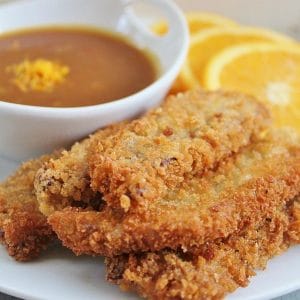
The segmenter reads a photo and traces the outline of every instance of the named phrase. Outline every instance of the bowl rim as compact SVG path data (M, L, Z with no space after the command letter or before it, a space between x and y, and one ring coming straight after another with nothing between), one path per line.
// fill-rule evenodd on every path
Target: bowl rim
M176 16L179 21L183 33L181 46L175 59L175 62L169 68L164 71L150 84L144 88L136 92L125 97L114 100L109 102L92 105L68 107L60 107L38 106L14 103L5 101L0 99L0 110L10 111L15 110L22 114L31 114L42 116L54 117L61 116L69 116L72 112L72 116L84 114L101 110L108 111L117 107L124 105L129 102L140 100L150 94L155 90L159 90L168 79L172 76L174 72L180 69L188 50L189 36L188 26L183 13L176 3L170 0L159 0L167 6ZM31 2L35 2L38 6L38 2L34 1L26 1L22 0L15 3L3 3L3 7L7 8L15 5L22 4L26 5ZM134 41L132 45L136 45ZM156 56L156 52L152 53Z

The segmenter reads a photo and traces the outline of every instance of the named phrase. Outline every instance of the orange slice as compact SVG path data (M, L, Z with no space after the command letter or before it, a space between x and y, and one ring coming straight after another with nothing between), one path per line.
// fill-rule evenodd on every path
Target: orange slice
M216 27L232 27L237 26L237 23L232 20L217 14L201 12L191 12L186 14L186 16L188 23L190 34L193 35L205 29Z
M217 14L202 12L191 12L186 14L186 18L191 36L195 34L209 28L220 27L231 27L238 26L237 23L230 19L224 17ZM170 94L173 94L187 90L189 87L189 85L186 85L180 73L170 90ZM162 35L166 34L168 30L168 26L166 22L162 21L156 23L152 26L152 30L158 35Z
M224 27L225 27L237 26L237 23L230 19L224 17L217 14L202 12L189 12L191 13L186 13L186 17L189 29L191 35L195 34L201 31L202 30L219 26ZM165 21L161 21L156 23L152 26L152 30L156 33L160 35L161 35L165 34L168 30L168 26L166 22Z
M205 77L204 86L209 89L217 89L236 90L253 95L267 104L270 108L277 126L291 126L295 128L300 132L300 45L291 46L260 43L256 44L246 44L228 48L213 58L207 67Z
M295 43L293 40L283 35L267 30L258 28L246 27L235 27L221 28L217 28L207 29L195 35L191 38L189 54L184 67L181 73L181 77L184 85L188 88L192 88L203 85L203 75L207 64L211 58L227 47L244 43L262 42L286 44L287 43L291 44Z

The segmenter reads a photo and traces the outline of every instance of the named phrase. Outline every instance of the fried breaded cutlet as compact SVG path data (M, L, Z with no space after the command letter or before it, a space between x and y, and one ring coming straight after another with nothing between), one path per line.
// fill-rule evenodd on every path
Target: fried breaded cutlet
M297 200L296 198L296 201L294 201L293 208L291 211L290 220L292 220L290 223L288 234L289 240L292 242L290 243L299 244L300 242L300 195Z
M96 209L98 208L101 202L101 196L90 188L90 178L88 173L87 154L87 150L92 140L97 139L103 140L124 125L121 122L120 124L108 127L95 133L88 138L80 142L75 143L69 151L63 151L61 156L56 159L52 159L44 164L37 172L34 184L37 198L40 210L43 214L48 215L55 211L60 210L68 206L80 206L91 205Z
M6 247L8 253L18 261L26 261L35 258L39 254L41 250L45 249L54 235L51 228L47 223L46 217L39 211L37 201L34 192L33 183L36 171L46 162L51 158L56 158L59 154L58 152L50 156L44 156L38 159L29 161L23 164L16 172L0 185L0 240Z
M63 243L77 254L86 254L112 256L127 253L145 251L156 251L166 248L187 250L197 252L200 244L219 238L224 238L250 223L254 224L262 218L272 217L279 204L287 202L300 193L300 145L298 136L292 131L271 132L260 141L255 142L243 149L240 153L220 162L218 168L206 172L203 177L195 176L187 176L180 186L169 190L165 196L149 202L147 206L139 206L125 213L107 206L100 212L90 211L84 211L74 208L55 213L49 217L48 221Z
M237 234L233 234L226 238L202 245L201 251L196 254L187 252L166 250L145 253L124 255L118 257L106 259L108 281L118 284L124 290L133 290L143 297L149 299L195 299L200 300L221 299L227 294L234 291L239 287L245 287L249 282L249 278L255 274L255 270L265 268L267 261L272 257L287 249L294 241L290 234L299 236L300 230L300 217L299 198L297 204L292 201L282 208L277 210L272 217L263 219L254 226L247 226Z
M164 198L169 191L184 183L187 176L200 176L208 170L216 168L220 162L236 153L243 147L249 144L257 137L270 121L266 108L250 97L236 93L222 92L206 92L198 90L168 97L160 107L151 111L141 118L126 125L115 134L92 143L89 157L92 189L102 192L107 205L118 208L123 208L126 213L132 206L142 205L147 206L149 201Z
M213 168L217 162L237 151L256 137L269 121L268 113L261 105L245 96L220 92L209 94L198 91L181 96L169 98L163 106L148 114L140 120L133 121L129 126L122 123L102 130L80 143L74 145L70 151L65 151L60 159L52 160L46 164L37 173L35 184L36 193L42 213L48 215L69 205L75 201L86 203L99 198L97 191L104 192L112 177L112 183L117 185L116 178L120 184L119 188L113 187L119 193L126 183L122 179L128 165L133 167L132 171L137 171L141 164L148 164L152 158L153 167L152 171L158 171L162 177L162 172L167 172L165 178L168 185L181 183L184 173L179 177L179 173L189 172L187 165L194 161L193 169L203 172L207 168ZM96 182L101 172L109 171L106 167L100 170L99 155L105 148L107 156L105 162L114 157L115 149L119 160L121 155L125 155L120 172L114 168L111 174L106 174L109 178L101 189ZM95 178L93 192L90 187L90 178L87 161L89 156ZM147 174L152 170L144 169L137 172L151 178L159 174ZM162 154L155 162L153 149L162 148L156 154ZM171 134L163 129L171 126L178 131ZM126 194L121 205L127 207L128 203ZM182 170L176 159L185 164ZM144 178L138 185L148 184ZM149 193L143 193L138 196L146 198ZM190 153L184 160L181 151L186 154ZM92 143L92 154L88 153ZM183 130L179 130L179 126L184 126ZM149 160L144 152L149 153ZM160 166L155 170L157 162Z

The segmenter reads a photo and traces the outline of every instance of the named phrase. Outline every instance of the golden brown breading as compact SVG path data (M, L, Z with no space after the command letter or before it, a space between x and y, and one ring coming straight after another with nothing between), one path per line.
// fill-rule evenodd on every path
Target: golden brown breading
M23 261L29 260L36 257L48 244L54 236L50 226L47 224L47 220L45 216L39 212L38 205L34 192L33 183L36 171L41 167L43 163L58 155L57 153L50 156L44 156L38 159L29 161L23 164L16 172L0 185L0 240L6 247L9 255L13 256L16 260Z
M112 134L121 127L123 126L123 122L114 126L110 126L97 132L81 142L75 143L69 151L64 151L59 159L52 159L44 164L42 168L37 172L34 184L37 198L40 206L40 210L44 215L49 215L55 211L60 210L68 206L78 206L91 205L96 209L98 208L101 202L101 196L97 193L92 191L90 187L90 178L88 173L87 154L87 150L90 144L93 139L103 139Z
M220 164L217 170L207 172L202 178L195 176L187 177L179 188L170 189L165 197L149 202L147 206L142 206L125 213L107 206L100 212L69 209L52 214L48 220L54 230L65 245L70 248L77 254L95 254L109 256L141 251L156 251L168 247L174 249L180 248L197 251L198 246L210 240L226 237L235 231L241 228L247 223L256 223L259 219L272 216L277 206L290 200L300 192L300 146L298 136L286 131L275 133L271 133L261 141L254 143L246 148L239 154Z
M288 233L288 236L291 241L292 242L296 244L300 243L300 196L299 199L294 203L291 216L291 220Z
M215 168L219 162L231 156L252 141L270 121L267 110L252 98L241 94L224 92L204 92L199 90L168 97L161 107L151 111L141 118L130 123L116 134L92 144L89 159L91 168L92 188L102 193L108 205L118 208L122 207L125 212L136 205L147 205L148 200L154 200L158 198L164 198L168 191L184 183L186 176L201 176L205 171Z
M134 290L143 297L150 299L195 299L199 300L222 299L225 295L241 286L245 287L249 281L249 277L255 275L255 269L264 269L269 258L280 253L292 244L288 235L291 225L294 221L293 216L293 203L289 203L290 207L278 210L271 218L261 220L259 224L253 227L246 226L239 234L234 234L225 239L203 245L201 251L197 254L178 252L167 250L155 253L130 254L106 259L108 280L117 284L124 290Z

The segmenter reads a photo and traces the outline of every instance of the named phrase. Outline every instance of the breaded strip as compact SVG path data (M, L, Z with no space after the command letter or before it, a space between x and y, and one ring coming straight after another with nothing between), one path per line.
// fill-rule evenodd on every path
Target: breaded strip
M124 290L133 290L143 297L149 299L195 299L199 300L222 299L227 293L235 291L239 286L244 287L248 285L250 276L255 275L255 269L263 269L270 258L282 252L290 246L289 232L296 221L293 217L295 207L291 202L289 207L278 211L270 218L261 220L259 225L252 227L247 226L239 234L235 234L226 239L203 245L201 251L197 254L178 252L165 250L157 253L130 254L106 259L107 269L107 279L111 282L118 284ZM298 235L300 232L300 227L298 226Z
M295 244L299 244L300 242L300 197L298 197L298 199L294 202L293 207L292 211L291 209L290 224L288 234L288 236L291 242Z
M298 136L286 131L278 133L271 133L262 140L249 146L226 162L222 162L217 170L208 172L202 177L187 177L179 188L170 189L165 197L149 202L147 206L124 213L107 206L101 212L85 211L78 209L69 209L52 214L48 220L54 230L65 246L69 247L77 254L95 254L110 256L139 251L156 251L168 247L172 249L182 248L184 250L197 251L198 246L208 241L226 237L249 223L256 223L259 219L272 216L277 206L290 200L300 192L300 146Z
M102 193L108 205L116 208L121 207L127 212L131 206L147 205L147 201L165 197L169 190L183 184L187 176L201 176L205 171L215 168L220 162L236 153L259 135L269 122L269 116L267 110L260 104L253 99L242 94L223 92L206 92L198 90L168 97L161 107L151 111L141 118L130 123L114 135L92 144L89 159L91 168L92 188Z
M51 156L44 156L38 159L29 161L23 164L16 172L0 185L0 240L6 247L9 254L19 261L25 261L34 258L47 246L49 242L54 236L50 226L47 223L46 217L39 212L38 205L33 189L33 182L36 171L47 161L51 158L57 157L58 153Z
M63 151L61 156L57 159L52 159L44 164L42 168L37 172L34 184L37 198L39 203L41 212L47 216L57 210L60 210L68 206L77 206L92 205L96 210L101 202L101 196L97 193L91 190L90 185L90 178L88 173L87 154L87 150L92 140L97 139L101 140L114 133L123 125L121 122L120 124L108 127L97 132L81 142L75 143L69 151Z

